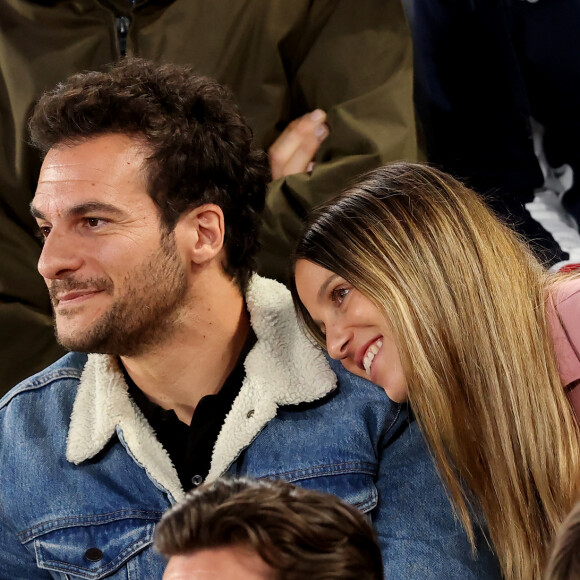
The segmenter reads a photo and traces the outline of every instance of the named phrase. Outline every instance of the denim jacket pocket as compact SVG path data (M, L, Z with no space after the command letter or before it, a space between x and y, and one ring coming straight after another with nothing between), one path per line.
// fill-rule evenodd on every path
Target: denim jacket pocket
M361 511L365 513L372 511L378 504L378 492L375 485L376 465L359 461L352 461L297 470L266 476L271 479L280 479L307 488L338 496L344 501L356 507Z
M103 523L98 520L104 516L96 518L74 518L43 524L49 531L38 531L32 540L38 567L45 570L59 573L71 578L80 578L90 580L97 580L105 577L120 580L130 578L126 567L133 558L151 544L155 523L152 518L141 518L122 516L112 519L115 514L110 514Z

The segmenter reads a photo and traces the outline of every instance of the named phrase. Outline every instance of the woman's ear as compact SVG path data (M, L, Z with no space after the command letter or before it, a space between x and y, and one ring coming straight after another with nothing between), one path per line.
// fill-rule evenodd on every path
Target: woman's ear
M221 208L214 204L205 204L185 212L180 218L176 226L176 233L184 243L192 262L199 265L209 262L217 256L223 248L225 233L225 225L223 212Z

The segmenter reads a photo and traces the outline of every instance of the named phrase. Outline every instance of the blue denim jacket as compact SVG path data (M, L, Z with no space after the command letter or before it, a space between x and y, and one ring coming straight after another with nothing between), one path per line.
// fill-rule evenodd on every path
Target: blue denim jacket
M144 420L121 387L122 378L105 356L72 353L12 390L0 403L0 578L14 580L40 578L75 578L154 579L162 577L165 562L152 548L153 529L163 512L184 494L173 467ZM474 579L501 578L494 557L481 541L477 559L472 556L465 534L456 520L420 432L404 406L392 403L381 389L338 368L339 387L323 388L324 378L308 388L314 396L302 392L303 384L281 398L258 378L261 372L276 361L275 349L288 353L311 373L313 363L326 365L325 358L307 361L296 351L296 336L289 345L271 341L265 352L269 365L261 366L265 359L251 353L246 361L246 379L217 443L208 480L223 473L283 479L302 486L333 493L368 513L375 523L383 551L387 579ZM247 301L259 343L269 343L263 332L281 308L279 295L265 311L262 297ZM91 370L96 364L105 380L100 391L90 390ZM282 317L282 333L287 336L289 309ZM269 374L276 379L276 368L270 368ZM238 432L242 445L234 440ZM134 423L126 421L132 413Z

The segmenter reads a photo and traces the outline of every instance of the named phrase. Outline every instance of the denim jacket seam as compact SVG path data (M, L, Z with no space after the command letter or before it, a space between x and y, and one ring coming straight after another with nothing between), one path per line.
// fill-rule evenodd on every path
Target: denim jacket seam
M266 477L276 479L284 479L288 481L296 481L309 478L315 476L321 477L333 475L339 475L349 473L361 473L372 476L376 475L377 471L376 467L373 463L358 461L352 461L348 462L344 462L327 464L318 466L300 469L296 469L279 473L267 475Z
M390 423L386 428L385 433L388 433L393 427L396 423L400 415L402 410L403 404L399 403L393 403L393 406L396 406L396 411L394 411L394 415L393 418Z
M160 519L163 512L159 511L131 510L118 510L116 511L103 514L87 516L71 516L47 520L41 523L18 532L17 535L21 543L26 543L35 539L39 536L61 529L81 526L102 525L118 521L138 518L141 519L157 521Z
M366 513L377 507L378 492L375 490L371 492L370 498L368 498L361 502L358 502L351 504L355 507L361 511L361 512Z
M147 546L152 544L151 534L149 534L147 538L139 538L126 547L109 562L105 565L98 568L94 568L89 571L93 574L116 569L126 561L128 557L133 555L137 549L139 550ZM86 572L87 568L76 565L70 562L60 560L46 559L42 559L38 553L36 545L35 550L37 561L41 561L45 564L59 565L60 567L65 568L69 571L80 572Z
M62 369L58 369L42 375L28 382L24 383L10 391L3 397L0 405L0 409L4 408L19 395L51 386L51 384L55 382L69 379L74 380L79 380L82 373L82 369L67 368Z

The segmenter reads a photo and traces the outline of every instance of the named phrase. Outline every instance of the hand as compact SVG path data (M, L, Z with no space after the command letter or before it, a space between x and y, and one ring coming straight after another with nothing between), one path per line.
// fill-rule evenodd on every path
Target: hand
M329 129L325 122L327 114L319 108L291 122L271 146L268 151L270 159L272 178L276 179L293 174L312 170L314 157L321 143L329 135Z

